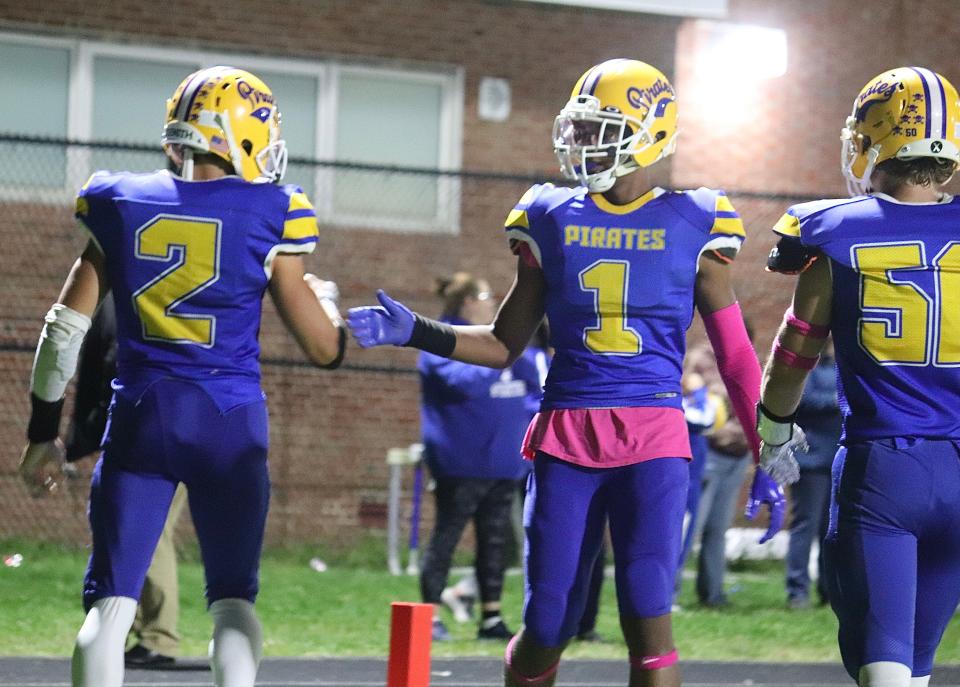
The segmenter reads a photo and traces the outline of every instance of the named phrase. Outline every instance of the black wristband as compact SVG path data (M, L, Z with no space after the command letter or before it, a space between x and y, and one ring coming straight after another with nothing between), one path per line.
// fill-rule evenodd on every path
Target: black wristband
M335 370L342 364L344 358L347 340L346 329L344 326L338 326L338 353L334 360L327 364L320 366L324 369Z
M767 418L772 421L785 424L794 422L796 417L796 411L787 416L779 416L772 413L760 402L758 402L757 407L758 416L762 413Z
M443 357L450 357L456 347L456 335L451 325L431 319L422 317L414 312L414 325L410 339L404 346L413 347Z
M27 431L27 440L32 443L40 443L54 440L58 436L60 420L64 402L64 398L54 402L44 401L31 393L31 414Z

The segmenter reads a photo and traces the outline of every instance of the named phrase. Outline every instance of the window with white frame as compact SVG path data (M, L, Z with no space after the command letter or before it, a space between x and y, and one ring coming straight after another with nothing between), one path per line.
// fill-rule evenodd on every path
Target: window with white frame
M334 151L335 159L375 165L388 165L426 170L450 169L458 164L448 133L452 128L448 80L438 75L413 75L401 72L366 68L343 67L337 70ZM330 216L347 221L351 218L362 224L371 214L390 218L390 227L409 230L449 230L455 227L456 218L444 212L444 196L458 191L450 177L426 173L373 171L362 169L338 169L328 199Z
M68 132L68 101L71 52L66 47L45 41L33 43L0 41L0 93L5 94L0 100L0 131L38 137L65 138ZM66 152L61 146L37 145L30 148L30 165L0 165L0 184L20 184L44 187L62 187L66 182ZM0 152L6 160L22 156L23 144L3 143L0 147Z
M322 223L412 231L458 232L459 219L459 186L453 177L415 170L459 170L462 120L462 74L459 68L432 70L361 67L336 63L212 53L185 53L164 49L0 33L0 85L6 97L0 101L0 133L157 146L165 115L165 102L185 75L201 67L227 63L257 73L271 86L282 112L282 131L292 158L284 182L299 184L314 198ZM31 169L0 168L0 192L11 186L59 188L68 197L96 169L148 171L164 165L163 154L97 147L92 149L30 144ZM360 164L360 168L309 164L315 160ZM367 167L381 165L413 170L372 171ZM27 144L0 142L0 152Z

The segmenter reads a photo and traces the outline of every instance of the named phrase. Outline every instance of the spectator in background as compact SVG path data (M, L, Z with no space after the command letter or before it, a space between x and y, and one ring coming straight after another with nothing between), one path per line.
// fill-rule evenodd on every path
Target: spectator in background
M180 637L177 631L179 612L179 593L174 536L176 526L186 500L186 491L181 483L174 497L167 519L145 579L130 636L135 642L125 653L125 663L128 668L160 668L172 665L179 650ZM111 292L103 300L92 322L80 353L75 401L66 448L66 461L73 463L98 451L107 420L109 404L113 394L112 381L116 374L116 313Z
M536 365L526 356L504 371L485 368L422 352L418 361L422 391L421 417L425 460L435 481L436 522L425 554L420 578L422 601L439 606L457 544L468 521L473 520L476 537L475 567L482 610L477 638L509 640L512 634L501 617L501 598L507 555L507 542L511 526L510 516L518 481L529 473L529 466L521 459L520 448L529 419L526 398L542 388ZM437 291L444 304L441 321L461 325L491 323L497 304L486 281L461 271L446 279L438 280ZM452 638L438 614L434 616L433 639L443 641Z
M733 520L738 497L748 469L753 463L747 438L738 420L733 417L709 436L697 518L700 543L696 581L696 591L700 604L706 607L721 608L729 603L724 591L726 532ZM711 390L726 399L725 389L720 380L713 351L708 346L701 346L691 351L691 369L702 376ZM752 344L754 335L750 322L745 317L745 325Z
M809 448L808 453L797 453L796 457L800 468L800 478L791 488L792 516L786 565L786 582L787 604L790 609L802 609L810 606L810 586L809 563L811 547L814 535L819 545L817 590L820 604L826 604L828 600L824 567L824 549L822 545L828 529L831 482L831 468L837 449L842 427L842 418L839 412L833 343L828 341L817 364L808 377L797 411L796 423L804 430Z
M679 595L682 584L683 567L695 539L694 535L697 530L699 505L702 489L702 484L708 448L708 434L726 423L728 415L724 399L720 396L709 391L706 381L700 374L691 371L688 365L681 379L683 410L689 433L692 457L690 464L690 483L688 493L681 552L674 592Z

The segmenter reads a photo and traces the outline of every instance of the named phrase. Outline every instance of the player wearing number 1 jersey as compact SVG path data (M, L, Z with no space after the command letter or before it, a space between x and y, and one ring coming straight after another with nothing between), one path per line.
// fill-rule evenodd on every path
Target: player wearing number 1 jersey
M688 485L690 449L682 407L680 381L685 338L695 304L705 319L729 393L745 427L753 427L760 371L730 285L730 265L744 237L743 224L724 193L710 189L672 193L657 185L665 170L653 164L674 152L677 104L671 83L656 68L636 60L618 59L594 66L581 77L554 125L553 142L565 175L580 184L575 188L533 186L509 214L505 230L518 259L516 280L491 326L454 328L416 315L380 292L381 306L351 309L348 322L361 346L392 344L413 346L459 360L496 367L508 366L519 356L544 314L548 316L555 357L548 375L541 411L531 424L522 448L535 462L525 507L527 585L523 629L507 646L505 680L507 685L551 685L564 647L577 630L608 514L615 556L621 622L631 656L631 685L679 685L679 672L669 615ZM778 485L759 469L758 482L772 508L783 508Z
M335 368L343 357L345 337L334 301L336 286L303 273L302 255L314 250L318 232L314 210L299 187L277 185L285 170L285 144L279 137L279 112L270 89L255 75L230 67L212 67L188 76L170 99L162 142L176 172L94 174L77 196L76 216L92 239L70 272L58 302L48 312L35 359L31 386L33 409L20 474L38 491L56 486L61 448L57 434L65 387L74 371L78 350L97 304L109 288L116 302L118 350L115 392L100 459L93 473L89 510L93 547L82 594L87 615L75 646L72 683L85 687L119 687L123 679L123 650L146 572L178 482L185 482L206 572L206 594L214 625L210 656L217 686L252 687L263 642L253 603L258 593L258 567L269 497L266 406L260 383L258 335L264 291L269 291L282 317L312 363Z
M834 464L830 526L826 537L829 595L839 621L839 644L846 670L861 686L920 687L929 682L935 650L960 598L960 232L960 201L941 191L960 161L960 105L956 89L943 77L925 68L903 67L876 76L858 95L843 132L842 170L854 197L794 205L774 228L781 238L768 263L771 270L800 274L791 309L787 313L765 373L759 429L765 444L789 441L789 421L796 408L808 370L814 366L828 331L833 330L844 431Z

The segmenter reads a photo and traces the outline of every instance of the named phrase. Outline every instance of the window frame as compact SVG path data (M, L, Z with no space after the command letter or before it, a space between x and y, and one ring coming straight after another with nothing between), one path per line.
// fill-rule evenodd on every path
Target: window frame
M197 51L188 55L173 49L152 45L130 45L77 38L66 38L0 31L0 42L68 50L69 55L66 140L88 142L92 133L94 104L94 64L98 57L183 65L185 75L193 70L220 64L236 64L253 71L259 70L315 78L317 82L312 158L321 162L333 162L340 79L342 74L354 73L438 84L441 88L439 159L438 170L424 170L436 174L438 182L437 209L431 221L394 220L387 216L355 216L333 213L333 179L337 166L320 164L316 167L313 188L306 189L316 203L320 221L331 225L392 231L443 233L460 233L460 180L456 174L462 163L464 71L461 66L403 61L389 66L372 62L347 62L329 59L312 60L217 51ZM83 146L67 146L64 188L51 187L42 199L32 200L41 204L68 203L93 171L90 167L91 148ZM32 185L0 185L0 200L22 200Z

